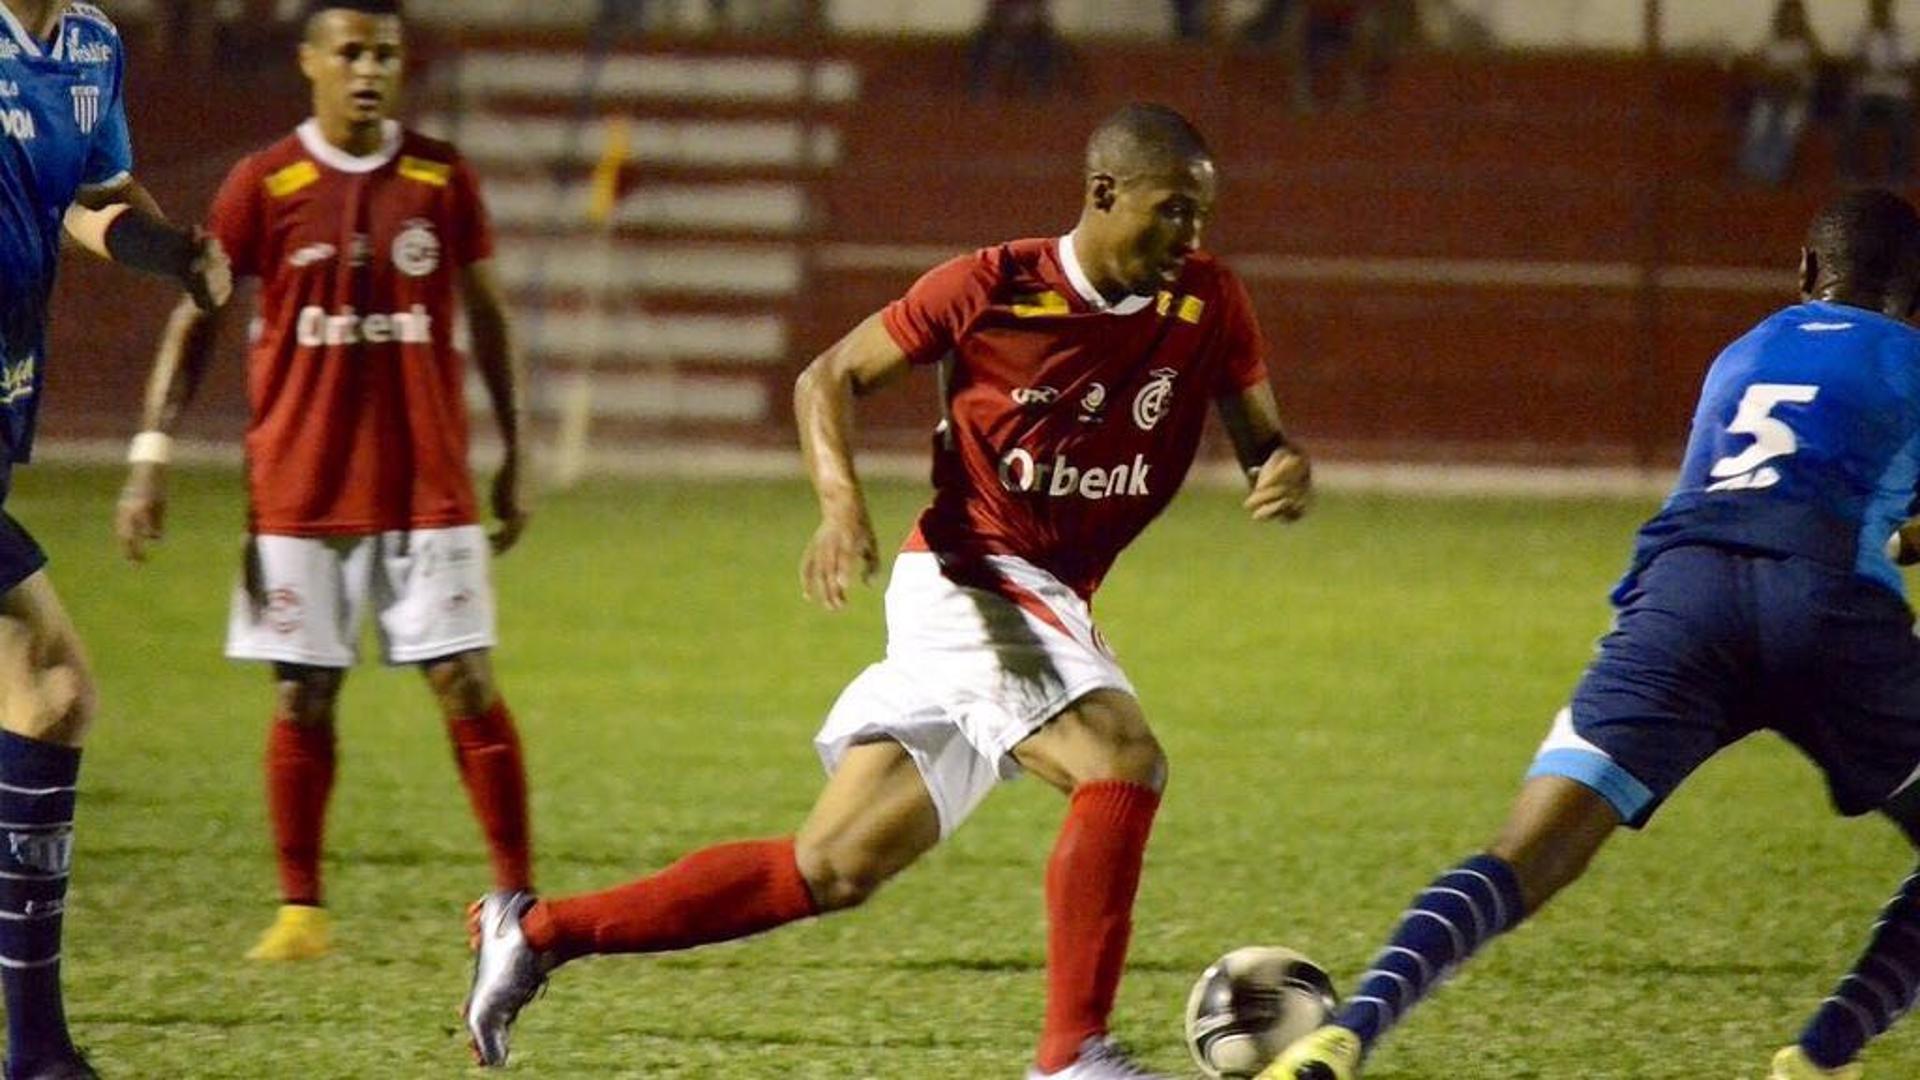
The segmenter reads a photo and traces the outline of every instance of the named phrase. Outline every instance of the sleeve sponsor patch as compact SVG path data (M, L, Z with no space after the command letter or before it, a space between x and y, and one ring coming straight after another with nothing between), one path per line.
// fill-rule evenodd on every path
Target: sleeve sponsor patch
M1040 317L1065 315L1071 313L1065 297L1053 291L1044 291L1039 293L1015 297L1010 307L1012 314L1020 318Z
M1199 325L1205 306L1204 301L1192 295L1182 295L1176 298L1172 292L1163 291L1158 294L1156 301L1156 313L1164 317L1171 314L1182 321L1195 325Z
M319 168L310 160L302 160L266 176L264 183L265 188L272 197L282 198L292 194L320 180Z
M447 187L451 181L452 168L450 164L409 156L401 156L398 165L398 172L402 177L437 187Z

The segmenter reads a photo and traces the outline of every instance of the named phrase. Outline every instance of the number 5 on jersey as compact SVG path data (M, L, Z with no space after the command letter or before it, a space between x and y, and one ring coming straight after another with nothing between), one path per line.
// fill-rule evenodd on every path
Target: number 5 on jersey
M1711 476L1717 481L1707 487L1706 491L1750 490L1771 487L1780 481L1780 472L1765 463L1775 458L1794 453L1798 447L1797 436L1787 424L1770 414L1782 404L1808 404L1818 395L1819 387L1813 385L1758 383L1747 388L1727 429L1730 434L1752 435L1754 443L1740 453L1721 458L1712 465Z

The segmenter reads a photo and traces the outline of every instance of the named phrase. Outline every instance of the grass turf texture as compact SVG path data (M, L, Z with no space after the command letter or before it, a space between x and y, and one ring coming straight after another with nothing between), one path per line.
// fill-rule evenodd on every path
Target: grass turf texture
M1608 621L1603 599L1646 503L1326 496L1306 524L1287 530L1245 523L1230 492L1194 490L1122 560L1097 607L1173 760L1173 784L1151 848L1117 1028L1152 1063L1187 1076L1178 1018L1191 979L1228 947L1269 941L1299 947L1349 983L1414 890L1490 836L1536 743ZM122 565L108 539L117 472L37 467L24 474L10 508L54 552L54 575L94 653L105 704L85 766L66 957L75 1030L109 1077L425 1077L469 1074L455 1014L468 974L460 911L486 883L482 853L428 695L415 673L364 668L348 681L327 871L339 952L309 966L260 967L239 958L275 907L258 765L270 697L266 673L219 657L241 517L235 475L186 472L177 478L169 539L149 567ZM523 546L497 565L504 636L497 667L529 748L541 884L555 894L617 883L713 840L790 832L821 782L808 738L841 686L882 649L878 588L836 618L802 604L794 571L814 510L799 483L603 483L544 500ZM1780 742L1763 736L1709 764L1643 836L1624 836L1539 920L1499 943L1407 1023L1374 1059L1370 1079L1757 1077L1856 952L1880 903L1914 863L1890 827L1831 818L1817 776ZM1056 794L1029 780L1000 791L958 835L860 911L688 955L588 960L566 970L521 1020L513 1075L531 1077L1017 1077L1036 1033L1043 987L1042 872L1062 807ZM923 497L918 487L878 485L871 496L883 546L898 540ZM1869 1050L1870 1076L1920 1076L1920 1035L1910 1025Z

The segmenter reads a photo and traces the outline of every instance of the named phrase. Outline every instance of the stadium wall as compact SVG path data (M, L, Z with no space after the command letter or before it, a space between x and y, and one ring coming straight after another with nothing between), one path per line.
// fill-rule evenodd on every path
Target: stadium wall
M952 42L834 40L818 51L801 42L708 40L627 53L640 72L691 59L831 64L837 92L784 105L607 94L590 107L675 132L676 143L626 165L620 190L637 201L654 185L778 179L768 162L669 159L701 123L798 123L816 151L783 173L798 194L795 224L765 241L793 248L798 277L748 315L739 299L639 292L610 301L634 331L627 397L679 393L699 380L745 386L751 412L670 414L654 409L596 424L596 439L681 446L776 447L791 443L784 388L808 357L939 259L1003 237L1063 232L1078 209L1078 144L1097 118L1126 99L1165 99L1193 113L1216 145L1226 184L1209 240L1246 278L1268 333L1282 402L1298 431L1336 459L1658 465L1680 445L1696 380L1719 346L1788 294L1799 227L1829 185L1815 181L1781 192L1731 186L1730 79L1714 64L1586 55L1420 56L1401 61L1368 107L1298 117L1285 108L1284 73L1273 54L1145 43L1077 45L1070 91L1054 96L968 98L963 54ZM134 123L145 175L169 207L196 216L237 154L275 138L304 114L304 91L284 66L265 62L215 84L135 64ZM56 439L125 435L133 419L153 337L170 302L164 289L73 259L61 288L46 431ZM741 238L639 214L618 229L606 261L618 267L668 243L676 252L737 249ZM902 450L919 446L935 413L931 386L875 399L863 420L868 441ZM763 342L758 360L663 356L646 339L678 317ZM577 43L469 35L428 50L471 71L500 71L500 58L577 56ZM561 373L580 301L517 289L542 367ZM228 348L194 417L195 432L222 439L238 432L244 411L239 365ZM489 172L490 191L557 170L584 184L596 143L557 167L506 160ZM449 80L434 72L423 107L479 141L488 130L447 103ZM460 107L563 117L579 110L538 96L504 105L467 98ZM505 247L574 242L539 223L506 233ZM1829 176L1831 149L1816 136L1802 175ZM619 400L605 362L593 374L602 401Z

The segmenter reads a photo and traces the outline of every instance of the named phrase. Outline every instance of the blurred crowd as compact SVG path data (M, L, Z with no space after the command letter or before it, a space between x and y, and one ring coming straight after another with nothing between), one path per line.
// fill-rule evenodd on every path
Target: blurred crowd
M1827 52L1811 27L1804 0L1777 0L1767 36L1741 59L1741 131L1736 171L1748 182L1775 187L1790 180L1806 134L1815 122L1828 121L1838 129L1838 168L1844 181L1904 184L1910 180L1913 166L1915 50L1896 18L1892 0L1866 0L1867 21L1843 52Z

